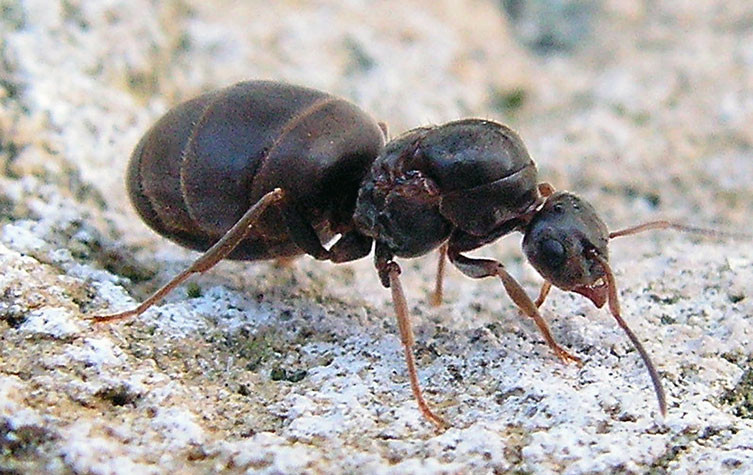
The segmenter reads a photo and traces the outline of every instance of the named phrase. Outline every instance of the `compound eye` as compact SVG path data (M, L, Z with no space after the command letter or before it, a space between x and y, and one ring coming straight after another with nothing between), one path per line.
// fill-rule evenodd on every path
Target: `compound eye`
M548 238L541 241L539 245L539 251L542 262L550 269L555 269L561 266L566 261L566 254L565 249L561 242L555 239Z

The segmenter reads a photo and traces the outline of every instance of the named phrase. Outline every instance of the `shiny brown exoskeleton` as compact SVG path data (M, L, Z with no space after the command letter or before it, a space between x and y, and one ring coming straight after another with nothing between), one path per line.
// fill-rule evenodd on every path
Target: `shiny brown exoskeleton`
M101 322L139 315L192 274L206 270L222 259L258 260L307 254L324 261L345 262L364 257L375 247L375 266L383 285L391 289L413 392L422 413L439 427L446 423L432 412L422 397L413 358L413 336L395 257L416 257L440 248L440 264L434 301L440 302L445 255L463 273L471 278L499 277L512 300L526 316L533 318L548 344L561 360L580 361L556 343L538 309L552 286L582 294L600 308L605 303L638 350L649 371L663 415L667 408L659 377L645 350L621 318L614 277L608 264L608 239L659 227L705 232L664 221L653 222L610 234L592 206L569 192L555 192L550 185L538 182L535 165L518 135L506 126L487 120L469 119L409 131L385 144L385 134L379 124L351 103L319 91L275 82L251 81L199 96L172 109L147 132L133 152L128 171L128 190L141 217L159 233L187 247L205 252L188 268L136 308L119 314L94 317ZM546 281L535 304L500 262L463 255L514 231L524 233L523 248L528 259ZM327 249L322 245L338 235L337 241Z

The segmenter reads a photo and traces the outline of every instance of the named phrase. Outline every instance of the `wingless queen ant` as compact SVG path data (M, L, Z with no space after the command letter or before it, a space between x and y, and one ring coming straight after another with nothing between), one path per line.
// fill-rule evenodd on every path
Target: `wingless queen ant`
M610 312L636 348L648 370L662 415L667 414L665 393L658 374L647 352L621 316L615 277L608 262L608 240L652 229L670 228L714 236L731 235L660 220L610 233L591 205L578 196L538 182L536 167L520 137L507 126L489 120L466 119L410 130L385 144L386 129L349 101L312 89L272 81L250 81L201 95L170 110L144 135L131 156L127 174L128 193L139 215L153 230L185 247L204 252L193 264L132 310L93 318L100 322L120 320L141 314L193 274L206 271L222 259L257 260L294 257L303 254L340 264L367 256L375 242L374 263L383 287L390 288L413 394L423 415L440 428L447 423L432 411L421 394L413 353L414 339L396 257L413 258L440 249L437 287L431 303L440 303L445 257L468 278L498 277L515 305L536 324L556 356L566 362L581 362L556 342L538 309L553 286L585 296L599 309L607 302ZM537 301L532 301L518 282L496 260L467 257L464 253L493 242L514 231L522 232L524 255L545 280ZM329 250L322 245L339 236Z

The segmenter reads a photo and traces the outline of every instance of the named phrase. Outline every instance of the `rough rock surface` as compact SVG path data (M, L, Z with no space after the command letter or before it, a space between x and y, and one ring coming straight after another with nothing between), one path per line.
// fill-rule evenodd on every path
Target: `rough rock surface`
M436 256L402 262L417 339L416 357L427 398L453 425L441 433L422 419L411 396L388 292L380 287L369 258L341 267L301 258L291 266L223 262L139 318L111 325L94 325L85 317L99 310L128 308L187 266L196 255L162 240L139 222L126 199L123 178L129 153L143 132L167 107L201 92L252 77L285 80L344 95L389 123L391 132L470 115L503 120L519 130L539 166L542 179L590 199L613 229L662 216L705 226L750 232L753 196L753 3L720 1L632 2L575 2L575 25L565 11L545 16L549 2L436 1L153 1L0 0L0 412L0 467L3 472L101 473L250 472L269 473L447 473L746 472L753 464L753 246L750 241L703 239L667 231L616 240L610 247L625 316L656 362L669 396L669 415L662 420L643 364L611 317L579 296L553 291L543 312L558 340L586 361L582 367L557 362L532 323L521 317L496 281L472 281L450 269L444 306L428 307ZM475 253L500 258L533 296L541 280L522 258L517 235Z

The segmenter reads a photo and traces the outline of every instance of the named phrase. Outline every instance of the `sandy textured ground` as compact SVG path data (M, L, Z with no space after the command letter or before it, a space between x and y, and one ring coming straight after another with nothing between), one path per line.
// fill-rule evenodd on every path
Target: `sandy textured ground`
M0 0L0 339L0 466L4 473L205 473L214 471L276 473L445 473L746 472L753 463L753 244L744 240L708 240L663 231L613 242L611 253L625 315L656 363L668 393L669 415L662 420L643 364L606 311L593 309L584 298L554 290L543 312L558 340L586 361L582 368L557 362L532 323L521 317L496 281L472 281L450 269L444 306L428 307L435 256L402 262L418 342L416 353L427 398L453 426L440 433L420 417L408 385L388 292L379 285L369 258L342 267L301 258L292 265L222 263L138 319L112 325L93 325L84 317L98 310L128 308L189 264L195 255L163 240L140 223L125 197L123 176L130 151L149 125L170 106L201 92L252 77L284 80L319 88L347 97L389 124L391 131L468 116L488 117L511 124L524 137L545 180L591 199L612 229L663 216L705 226L750 232L753 202L753 6L746 1L598 2L435 1L250 2ZM517 235L475 253L500 258L533 296L541 280L523 260Z

